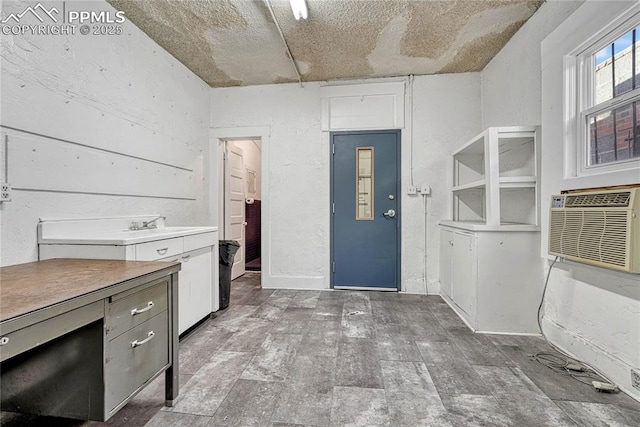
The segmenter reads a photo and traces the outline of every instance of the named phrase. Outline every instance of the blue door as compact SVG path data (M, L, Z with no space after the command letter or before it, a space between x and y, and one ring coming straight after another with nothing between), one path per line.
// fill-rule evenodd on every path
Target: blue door
M399 184L400 130L385 131L339 132L331 133L332 151L332 170L331 174L332 198L331 252L332 260L332 287L389 290L399 290L399 270L400 202Z

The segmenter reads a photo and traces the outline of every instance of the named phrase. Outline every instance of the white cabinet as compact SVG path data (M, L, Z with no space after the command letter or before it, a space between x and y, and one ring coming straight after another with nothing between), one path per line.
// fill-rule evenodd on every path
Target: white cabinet
M179 276L178 290L179 322L179 334L183 332L211 313L219 309L218 269L218 233L216 227L160 227L155 229L131 231L126 229L132 218L112 218L103 220L90 220L92 231L87 231L86 220L55 220L40 222L39 227L39 260L54 258L112 259L139 261L163 261L180 262L182 266ZM70 233L69 230L86 230L82 233Z
M537 318L537 307L540 301L544 277L541 264L539 234L526 231L513 231L502 233L494 231L479 231L473 232L444 225L441 229L441 295L473 331L501 333L538 333Z
M459 308L472 318L476 315L476 286L477 274L476 239L474 235L458 232L453 233L452 261L452 291L455 301Z
M440 290L450 298L452 298L452 282L453 276L452 265L453 231L442 228L440 234Z
M463 145L453 153L452 220L442 220L440 242L441 294L473 330L485 332L518 333L539 333L536 316L543 285L542 268L540 254L539 213L539 128L530 126L489 128Z
M211 286L212 256L211 247L211 246L181 254L178 261L182 263L182 268L179 274L179 296L178 301L179 311L179 333L183 332L187 329L212 312L211 303L213 296ZM167 259L167 261L173 261L173 259Z

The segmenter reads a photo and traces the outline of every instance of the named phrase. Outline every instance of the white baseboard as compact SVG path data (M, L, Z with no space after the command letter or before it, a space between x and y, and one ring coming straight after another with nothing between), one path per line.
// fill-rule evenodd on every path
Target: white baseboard
M634 367L587 339L564 327L548 317L542 317L542 324L546 337L552 344L570 356L592 367L604 375L613 382L624 392L634 399L640 401L640 391L632 387L630 371L632 368L637 369L639 367Z
M267 275L264 271L262 274L262 288L267 289L280 289L303 290L320 290L329 288L324 276L277 276Z
M440 281L438 280L428 280L427 283L427 294L431 295L432 294L440 294L441 287L440 285Z

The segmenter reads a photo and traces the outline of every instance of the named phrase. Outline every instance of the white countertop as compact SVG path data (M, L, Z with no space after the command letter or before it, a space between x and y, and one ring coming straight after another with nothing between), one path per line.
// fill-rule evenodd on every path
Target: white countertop
M438 222L439 225L454 228L470 231L482 231L493 232L497 231L502 232L540 232L540 227L535 225L514 223L502 224L498 226L487 225L485 222L462 221L442 220Z
M173 238L218 231L218 227L202 226L168 226L149 229L137 230L131 230L91 231L78 233L60 234L59 235L51 234L39 237L39 244L65 244L88 245L128 245Z

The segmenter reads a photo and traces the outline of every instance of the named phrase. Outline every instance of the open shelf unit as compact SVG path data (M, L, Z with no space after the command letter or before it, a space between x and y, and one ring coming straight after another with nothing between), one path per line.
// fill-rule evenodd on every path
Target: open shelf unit
M539 153L538 142L539 128L531 126L489 128L466 143L453 154L453 222L473 223L492 227L520 225L537 229L539 222L538 208L539 204Z
M530 126L489 128L466 143L452 155L454 173L452 190L453 220L440 221L440 287L443 298L472 330L492 333L526 334L539 333L537 321L537 303L541 296L542 271L540 257L539 214L539 128Z

